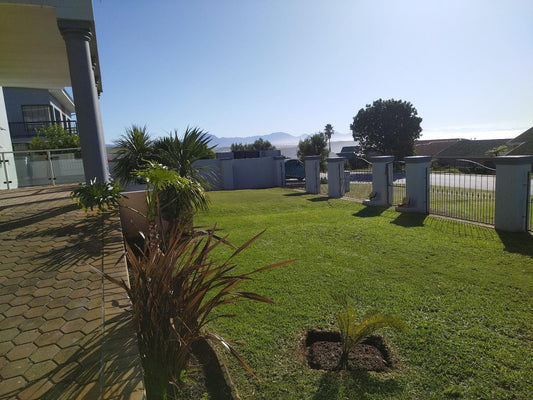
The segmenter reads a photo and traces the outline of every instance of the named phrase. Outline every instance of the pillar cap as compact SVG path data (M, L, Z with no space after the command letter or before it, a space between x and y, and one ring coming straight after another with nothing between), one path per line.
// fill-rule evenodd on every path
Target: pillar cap
M307 160L311 161L316 160L320 160L321 156L319 155L313 155L311 156L305 156L304 160L305 158L306 162Z
M345 158L341 157L329 157L331 158L327 158L326 160L328 163L333 162L344 162L345 160Z
M375 156L370 158L372 162L381 163L391 162L394 161L395 156Z
M407 163L412 164L421 163L430 162L432 158L431 156L407 156L409 157L404 157L404 162Z
M531 155L514 155L512 156L499 156L494 158L493 160L495 164L500 165L519 165L532 164L533 162L533 156Z

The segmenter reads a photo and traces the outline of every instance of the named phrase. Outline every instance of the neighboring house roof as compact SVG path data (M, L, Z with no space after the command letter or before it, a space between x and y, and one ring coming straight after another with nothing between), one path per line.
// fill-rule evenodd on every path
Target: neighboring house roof
M496 147L507 145L509 139L474 140L468 140L460 140L451 146L445 149L436 155L437 158L491 158L487 153L488 151Z
M533 126L517 137L511 140L506 144L511 150L505 155L533 155Z
M463 139L438 139L434 140L418 140L415 142L416 154L420 156L434 156L438 154L442 151L453 145Z

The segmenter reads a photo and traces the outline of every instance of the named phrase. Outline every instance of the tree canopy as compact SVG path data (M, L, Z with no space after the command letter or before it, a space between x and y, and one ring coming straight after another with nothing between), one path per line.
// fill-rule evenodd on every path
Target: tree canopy
M62 127L61 124L51 124L38 130L37 131L37 136L32 139L29 143L30 150L66 149L67 148L76 148L80 147L80 139L78 134L72 130L67 130Z
M329 148L330 153L331 151L331 137L334 133L333 126L329 123L325 126L324 133L328 140Z
M326 171L326 159L329 155L329 151L327 147L327 140L325 134L321 132L319 132L299 142L297 156L303 163L306 156L320 155L320 167L321 171Z
M373 152L383 155L393 155L398 158L413 155L415 151L415 140L419 138L422 130L421 126L422 118L418 117L417 111L410 102L398 100L379 100L374 101L372 105L367 104L365 109L360 109L350 126L354 140L359 142L363 153L367 154Z
M272 150L276 150L276 147L271 144L268 140L264 140L260 138L255 141L255 142L251 144L233 143L231 146L231 151L251 151Z

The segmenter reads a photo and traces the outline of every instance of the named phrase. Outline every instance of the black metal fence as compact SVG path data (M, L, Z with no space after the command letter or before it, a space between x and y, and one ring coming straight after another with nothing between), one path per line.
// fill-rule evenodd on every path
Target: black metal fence
M10 134L12 138L17 139L30 139L36 136L38 131L51 125L59 125L65 130L70 133L77 133L77 128L76 121L73 120L69 121L46 121L24 122L10 122L9 124Z
M461 159L446 165L440 165L436 162L432 163L430 171L430 190L429 213L493 225L495 210L495 186L496 178L494 169L470 160Z
M393 205L397 206L406 204L406 181L405 162L401 161L395 161L387 165L390 168L392 168L392 181L388 183L392 188L392 198L390 202Z
M348 192L344 195L360 199L367 199L372 190L372 163L369 161L361 157L351 157L345 160L345 170L350 172L350 192Z

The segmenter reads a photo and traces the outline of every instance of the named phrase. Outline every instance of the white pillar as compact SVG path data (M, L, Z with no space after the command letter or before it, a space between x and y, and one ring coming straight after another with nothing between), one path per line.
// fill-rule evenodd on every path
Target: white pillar
M340 198L344 195L345 191L345 187L344 183L345 179L344 174L344 158L333 157L335 158L327 158L328 178L328 196L332 198Z
M392 163L394 159L394 156L378 156L371 158L372 166L372 198L363 201L363 204L374 206L390 206L392 197L393 189L392 184L393 180L392 167ZM387 167L387 164L391 164L390 168Z
M306 192L312 194L320 194L320 156L316 156L309 156L305 157L305 184Z
M429 172L431 160L431 156L409 156L411 157L404 157L406 173L406 195L408 202L404 205L395 208L397 211L406 212L413 212L425 214L428 214L429 210Z
M514 232L522 232L527 230L527 213L530 197L531 168L533 161L533 156L503 156L494 158L494 162L496 165L496 182L495 205L495 229L503 231Z
M274 158L273 156L274 178L274 185L278 187L285 187L286 183L285 176L285 166L284 157L280 156L275 156Z
M5 189L13 189L18 187L18 182L14 157L10 133L9 124L8 122L3 93L3 89L0 85L0 190Z
M85 176L87 183L94 178L101 182L105 182L109 180L108 164L97 90L91 58L89 43L92 37L90 24L79 21L60 21L58 25L66 45L72 88L75 103L77 126L79 133Z

